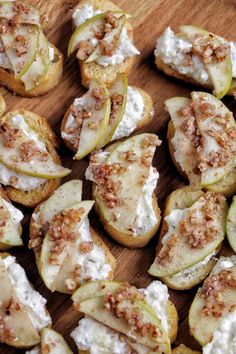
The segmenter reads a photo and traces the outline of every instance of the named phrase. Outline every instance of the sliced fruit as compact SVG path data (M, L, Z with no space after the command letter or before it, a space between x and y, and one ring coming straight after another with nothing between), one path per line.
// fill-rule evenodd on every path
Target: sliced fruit
M6 328L11 331L12 335L3 335L8 332L0 329L0 342L19 348L27 348L35 345L40 342L40 338L39 334L33 325L29 317L28 311L25 307L19 300L16 294L10 278L7 271L2 259L3 255L1 255L0 260L0 303L1 301L0 311L1 321ZM15 307L17 310L12 309L9 313L9 309L6 315L6 310L9 305L9 303L14 304L22 304L19 310Z
M203 152L207 159L212 151L216 153L220 153L225 147L218 143L215 137L210 135L208 130L215 131L225 139L225 127L216 122L218 117L224 117L228 114L227 120L227 124L232 126L232 130L236 128L236 124L233 117L227 107L219 100L213 96L207 93L203 92L192 92L191 97L192 95L193 107L198 128L198 129L202 137L202 146ZM216 183L224 178L225 175L231 171L235 164L236 144L235 139L230 139L232 140L231 149L235 152L226 164L222 166L218 167L212 167L207 165L205 169L201 174L201 186L207 186ZM202 119L202 103L204 101L208 104L212 106L216 113ZM229 139L228 135L226 139Z
M127 302L127 306L129 306L131 310L133 306L134 307L138 307L142 315L144 323L149 323L156 327L158 331L159 335L155 338L152 337L149 332L146 336L143 336L138 333L131 331L130 327L124 319L115 317L111 312L105 310L104 303L104 296L95 297L85 300L81 302L79 307L80 311L98 321L119 332L124 334L129 337L141 344L145 345L150 348L157 348L162 352L167 354L171 352L169 339L166 334L162 327L159 319L148 312L145 307L140 305L140 303L131 302Z
M107 144L108 143L109 143L114 133L122 119L125 111L126 104L127 98L128 82L127 78L125 74L117 74L116 80L115 81L109 89L110 96L111 98L111 103L112 101L112 96L114 95L118 95L122 96L122 101L118 108L118 109L113 112L111 110L111 114L109 119L109 123L108 125L105 133L101 139L97 147L97 148L101 148Z
M104 296L107 292L112 292L112 293L119 289L121 284L120 282L111 281L107 281L103 280L105 281L91 281L85 284L84 284L74 292L72 296L72 300L74 304L78 304L85 300L86 300L92 297L100 296Z
M182 170L186 173L192 185L199 185L200 181L200 178L198 174L194 173L198 161L197 158L196 150L192 142L186 135L182 128L183 122L183 117L179 115L179 111L184 108L191 106L191 100L183 97L174 97L165 101L165 105L171 117L171 122L173 123L175 131L174 137L173 137L171 142L175 150L174 155L175 159L180 166Z
M222 196L220 200L220 206L215 213L215 218L212 227L217 230L213 238L206 243L203 248L199 247L192 247L186 242L186 238L180 230L180 226L179 222L173 230L170 230L170 234L165 234L166 238L163 237L162 243L162 247L157 257L149 270L150 274L160 277L164 277L173 275L193 266L206 258L209 254L213 253L222 241L225 233L225 226L227 211L227 204L225 198ZM203 226L205 222L204 214L202 211L202 207L208 202L201 196L196 202L194 202L190 208L186 210L180 220L186 220L186 223L193 210L197 215L197 219L202 221ZM168 261L164 262L161 261L162 257L169 254L169 241L176 235L177 237L174 241L174 245L172 249L172 256Z
M39 35L39 44L36 56L30 67L28 69L21 77L21 81L24 83L26 91L29 91L33 89L37 86L44 80L49 68L50 64L49 48L49 44L47 39L43 32L43 31L40 30Z
M108 91L105 85L102 81L96 80L91 80L90 83L89 90L86 95L88 104L86 105L85 109L90 113L90 117L83 119L83 123L81 133L80 133L78 150L75 156L75 159L81 159L95 149L98 144L106 131L108 125L111 105ZM97 107L98 101L93 95L94 91L98 91L101 96L102 103L101 107Z
M230 55L227 55L225 59L226 60L213 62L205 65L209 75L214 88L214 93L219 99L223 97L229 90L231 85L232 79L232 64ZM200 35L207 38L213 35L199 27L193 26L180 26L181 33L187 36L190 41L192 40L194 36L198 36ZM214 36L215 40L218 40L220 45L222 43L218 36Z
M226 226L226 232L228 240L229 243L232 249L236 252L236 195L235 197L234 195L233 200L228 212Z
M64 248L57 256L57 260L56 264L50 262L51 250L55 247L55 243L50 236L48 232L43 241L40 257L39 264L39 268L40 274L45 284L51 291L55 291L55 287L54 283L59 272L63 266L63 264L67 256L70 255L70 262L67 262L71 269L65 270L65 274L75 269L77 257L77 252L76 241L72 240L67 242ZM83 201L63 210L78 210L83 207L84 211L85 212L81 215L81 219L76 223L74 227L73 232L79 235L79 231L82 224L84 220L87 216L93 205L94 201ZM64 282L67 278L63 279L63 283Z
M221 293L223 305L222 310L222 315L217 317L210 314L205 316L203 313L203 309L205 305L203 297L201 295L201 290L197 292L190 309L189 314L189 324L191 333L198 342L203 346L212 340L212 336L214 332L218 329L220 323L225 316L234 308L236 301L236 290L235 286L230 288L227 288L227 290ZM236 266L227 269L232 270L234 278L236 277Z
M126 336L122 336L122 338L131 348L135 350L135 353L142 354L156 354L160 353L159 350L152 349L139 343L132 341L132 339L131 339Z
M22 25L17 27L13 34L11 31L0 35L1 39L2 39L7 56L9 59L12 66L15 77L19 79L26 73L35 59L39 45L39 27L32 25Z
M118 200L122 202L111 208L107 205L106 200L103 199L102 195L106 186L95 185L94 192L95 199L104 218L111 226L123 233L133 235L133 229L135 220L138 201L143 191L143 186L149 175L152 159L159 141L157 136L153 134L141 134L132 137L116 145L103 165L121 164L122 168L122 173L113 172L109 177L111 182L119 186ZM145 156L149 157L145 164L141 163ZM115 214L120 216L117 220L113 220ZM132 154L132 160L126 157Z
M120 39L120 36L125 24L126 20L126 16L124 15L118 19L118 26L109 32L107 32L103 38L103 40L110 44L112 44L114 41L117 42L117 39ZM87 63L95 61L98 57L102 56L102 49L100 45L100 43L99 42L95 49L85 61Z
M73 354L69 347L62 336L62 335L55 331L49 328L45 328L42 330L41 337L41 354L49 354L47 353L54 354Z
M41 26L41 19L39 11L34 7L30 5L20 1L17 1L17 5L14 1L9 2L7 1L5 2L1 2L0 11L0 18L4 18L9 20L13 18L14 16L18 15L19 20L19 24L30 24L34 25Z
M21 239L18 226L13 221L10 213L7 207L7 203L4 199L0 197L0 217L3 226L0 227L0 250L5 250L11 247L24 245L23 244L22 239Z

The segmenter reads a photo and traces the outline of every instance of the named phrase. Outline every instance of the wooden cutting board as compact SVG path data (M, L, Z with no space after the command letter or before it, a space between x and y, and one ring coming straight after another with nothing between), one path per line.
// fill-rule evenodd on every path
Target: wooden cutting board
M236 0L228 0L114 0L114 2L128 12L134 15L132 19L135 44L139 49L141 53L134 66L128 82L147 90L154 100L155 115L152 123L146 131L155 132L162 138L163 142L161 147L157 149L154 161L154 165L160 173L160 179L156 189L156 193L161 209L167 196L175 189L185 184L184 180L179 176L170 158L166 141L166 126L169 118L163 107L164 100L173 96L188 96L194 87L167 77L155 68L153 53L157 38L169 24L175 30L182 24L195 24L206 28L226 38L236 41L236 29L235 25L236 9ZM6 100L8 110L24 107L46 117L57 133L64 113L75 97L81 95L84 91L80 84L80 76L78 66L75 58L66 59L66 50L71 32L71 9L76 5L78 0L34 0L29 2L36 6L45 14L49 16L49 25L46 31L48 38L62 51L65 56L64 74L60 84L51 92L40 98L27 99L15 96L3 88L1 90ZM25 214L23 239L25 247L9 251L24 268L30 280L34 286L48 301L47 307L53 319L53 328L62 334L76 354L76 348L70 336L71 331L76 327L80 316L73 308L70 296L57 293L52 293L47 290L39 276L35 263L33 252L28 250L28 223L32 210L23 209ZM129 281L139 287L146 287L153 279L147 274L147 270L154 259L156 242L158 235L152 240L148 246L140 250L130 250L117 244L110 239L100 224L96 215L93 211L90 216L91 223L103 236L117 260L116 279ZM183 343L199 349L197 344L189 334L187 317L190 305L197 288L185 292L170 291L170 298L176 306L179 314L179 333L176 344ZM80 162L73 161L71 153L62 143L60 153L65 166L72 168L72 172L68 179L77 178L84 179L84 172L88 163L88 157ZM16 350L0 344L0 354L24 353L24 351ZM83 195L84 199L91 199L91 185L85 181ZM236 101L232 98L225 98L224 101L231 110L236 114ZM226 241L220 254L232 254Z

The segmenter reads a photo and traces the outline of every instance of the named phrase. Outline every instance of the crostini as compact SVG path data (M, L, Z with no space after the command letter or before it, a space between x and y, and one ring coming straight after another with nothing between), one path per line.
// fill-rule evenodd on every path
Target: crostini
M115 260L102 239L89 224L88 214L93 206L94 201L81 201L82 189L82 182L79 180L71 180L58 188L47 201L38 206L32 216L30 227L30 240L29 247L33 249L35 253L37 266L40 274L46 286L52 291L58 291L64 293L71 293L83 283L90 280L94 280L113 279L115 264Z
M178 322L178 315L174 305L169 300L168 290L166 286L158 281L154 281L145 289L138 289L128 283L101 281L99 282L90 282L81 287L73 294L72 298L75 309L85 314L85 318L79 321L79 326L70 334L76 343L80 353L113 353L116 348L118 352L123 354L136 353L171 353L170 343L174 342L177 336Z
M12 247L18 246L22 246L23 244L21 237L22 231L21 222L24 216L21 211L12 205L6 193L0 185L0 250L6 250Z
M128 86L127 77L123 74L118 74L114 83L107 89L102 82L95 80L90 81L89 91L80 98L76 98L65 114L61 126L61 135L67 146L76 153L75 159L80 159L96 148L101 148L111 141L117 140L128 136L137 130L142 128L150 122L153 116L153 106L151 97L144 91L138 88Z
M138 247L144 247L155 234L159 226L161 217L156 197L154 193L159 176L158 172L152 165L152 161L156 148L161 142L155 134L139 134L119 143L113 144L103 151L99 151L91 156L89 166L86 172L86 179L93 181L93 198L95 201L95 208L104 227L110 236L123 245L131 248Z
M35 347L31 350L28 351L24 354L73 354L68 345L62 336L62 335L50 328L44 328L41 333L41 344Z
M236 96L236 42L228 41L225 39L196 26L185 25L179 27L179 31L176 35L169 26L157 41L156 49L154 53L156 66L166 74L179 79L208 88L212 89L215 96L221 98L226 94Z
M150 275L159 277L171 288L178 290L184 290L189 289L201 282L209 273L215 264L214 257L219 250L225 234L225 227L227 212L227 204L225 198L218 193L204 192L187 186L176 190L167 198L162 226L158 242L157 251L157 255L149 270Z
M234 196L228 212L226 226L226 232L228 241L231 247L236 254L236 196Z
M47 39L43 31L43 19L38 10L33 6L17 0L18 1L0 2L0 14L1 18L0 25L0 47L1 51L0 62L0 84L1 84L20 96L32 97L45 94L57 85L62 75L63 63L63 57L61 52L53 45Z
M165 106L171 117L168 127L167 137L171 156L176 167L181 174L188 179L191 185L222 193L228 197L236 192L236 177L235 166L236 144L236 124L233 115L223 103L212 95L202 92L191 92L191 99L180 97L171 98L165 101Z
M23 109L19 109L14 111L9 112L0 118L0 184L2 184L8 196L11 200L29 207L34 207L41 202L50 196L53 191L59 186L61 177L68 175L71 171L61 166L60 159L55 149L58 145L57 138L48 124L45 118L41 117L34 113Z
M40 343L40 333L43 328L51 325L51 318L45 307L46 303L46 299L41 296L31 285L28 280L24 270L16 261L15 257L11 256L6 253L1 253L0 256L0 336L0 342L19 348L29 348Z
M198 291L194 299L189 312L189 320L190 332L194 337L203 347L203 354L228 353L233 353L234 351L236 338L236 311L235 307L236 301L236 256L229 257L221 257L213 269L210 275L205 280L202 287Z
M117 6L108 0L81 0L75 9L72 16L73 24L75 28L68 45L68 55L71 55L74 51L78 51L76 55L79 61L81 75L82 85L87 88L91 79L98 79L109 85L115 80L118 73L124 73L128 75L134 63L135 56L140 54L133 44L133 30L128 20L129 16L125 13Z
M202 354L198 351L196 351L189 348L182 344L180 345L179 346L174 348L172 351L173 354Z

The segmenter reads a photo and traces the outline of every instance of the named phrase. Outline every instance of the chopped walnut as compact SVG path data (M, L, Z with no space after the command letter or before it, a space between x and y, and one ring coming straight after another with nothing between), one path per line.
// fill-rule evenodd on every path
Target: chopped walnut
M117 111L119 110L123 102L124 97L122 95L118 94L114 94L110 96L111 102L111 112L110 114L109 123L115 122L113 121L115 120Z
M20 137L20 130L16 128L11 127L6 123L5 122L0 124L0 135L3 140L4 146L8 148L13 148L14 146L15 141Z
M6 225L6 223L9 218L9 214L1 205L0 210L0 240L4 235L3 229Z
M130 150L123 152L121 156L125 161L130 162L134 162L138 160L138 158L134 151L133 150Z
M110 24L112 27L113 28L117 28L118 26L118 21L117 17L115 17L112 12L113 11L107 11L105 17L105 19L106 23Z
M24 54L27 53L29 46L29 37L27 36L17 35L15 38L15 43L14 43L17 56L20 57Z
M162 253L158 255L157 259L157 263L163 265L164 265L172 260L174 255L174 249L178 241L178 235L174 234L167 242L167 243L165 247L164 251L160 252Z
M95 104L95 109L98 110L98 111L102 109L107 98L105 94L105 91L101 88L95 88L93 89L91 94L93 98L94 98L96 103Z
M161 144L161 140L155 135L154 134L144 137L141 143L141 147L144 148L146 148L152 146L160 146Z
M94 246L94 243L92 241L88 241L86 242L82 242L79 247L80 252L83 254L89 253L93 250Z
M94 50L94 46L91 42L90 40L83 40L79 42L78 46L78 50L76 55L79 60L83 60L82 61L87 59L93 51Z
M120 41L120 37L117 35L116 34L111 42L109 42L105 39L102 39L99 44L102 52L102 55L111 57L112 56L114 55L119 45Z
M34 158L38 159L40 161L46 161L49 157L49 155L47 151L43 151L41 150L36 146L34 141L30 140L29 140L27 141L26 141L21 144L19 149L20 161L27 162L31 161Z
M0 313L0 341L4 343L5 342L13 342L17 340L17 336L13 329L14 328L9 327L7 323L7 318L4 318Z

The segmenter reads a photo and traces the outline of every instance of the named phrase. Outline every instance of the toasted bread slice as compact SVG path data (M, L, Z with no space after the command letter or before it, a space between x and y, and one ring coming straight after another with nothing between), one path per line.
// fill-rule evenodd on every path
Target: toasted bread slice
M59 82L62 76L63 68L63 55L54 45L50 44L54 50L54 60L50 64L47 74L43 81L36 87L30 91L26 91L25 88L24 83L20 80L14 77L13 73L0 67L0 84L6 87L18 95L25 97L34 97L43 95L54 88Z
M174 348L172 351L173 354L200 354L200 352L198 351L193 350L189 348L182 344L180 345L179 346Z
M106 221L100 208L98 203L96 203L96 200L95 193L93 193L93 199L95 199L95 209L104 228L108 233L114 239L121 244L127 247L134 248L139 248L143 247L148 244L148 243L153 236L157 231L160 225L161 217L161 212L157 202L157 200L156 196L153 192L153 207L155 211L156 217L158 222L149 230L145 233L136 237L132 236L128 234L122 233L116 229L110 224Z
M153 104L151 96L145 91L144 90L137 87L134 87L141 95L143 99L144 103L144 109L142 115L138 121L137 124L136 129L131 133L134 133L144 128L150 123L153 118ZM66 124L69 116L72 110L73 105L71 105L67 110L63 118L61 125L61 131L62 133L65 129ZM77 149L71 144L71 142L64 138L65 139L63 139L67 147L75 153L76 153Z
M56 136L47 122L46 119L30 111L23 109L19 109L8 113L2 119L7 120L9 116L17 114L23 115L25 120L31 129L35 131L41 138L44 142L48 151L55 162L59 164L61 163L60 159L55 149L58 147L58 141ZM44 200L48 198L52 193L60 184L60 179L52 179L46 181L42 186L35 189L31 191L23 191L15 188L11 186L3 186L9 198L13 201L24 205L28 207L34 207Z
M195 189L189 186L185 186L176 190L167 198L163 214L163 219L159 239L158 237L157 251L157 255L162 247L162 240L168 230L168 225L164 218L174 209L181 209L188 208L201 197L205 193L199 189ZM216 263L216 260L212 256L207 263L205 263L197 268L194 268L191 272L191 267L189 273L187 273L188 269L186 269L183 275L177 273L177 274L173 276L169 276L161 277L160 278L167 286L175 290L185 290L190 289L198 284L205 279L212 269ZM220 250L221 244L214 253L217 254Z
M205 190L206 189L213 192L218 192L222 194L226 197L230 197L236 193L236 168L235 168L221 180L218 182L211 185L205 187ZM181 175L186 179L188 179L186 174L182 169L178 162L176 160L174 154L175 151L172 142L172 137L173 139L175 133L175 129L173 124L172 121L169 121L167 135L167 137L171 158L176 168L180 174Z
M169 329L169 333L168 333L170 340L171 343L175 342L176 338L177 338L178 326L178 314L175 305L169 300L168 299L167 306L167 310Z
M124 73L128 75L135 61L135 57L128 57L122 63L114 65L113 66L109 65L106 67L100 65L94 62L88 63L79 60L80 71L81 75L81 81L83 86L87 88L91 79L99 79L109 85L114 81L115 81L117 73ZM91 4L95 10L106 11L108 10L113 11L121 11L121 9L110 1L108 0L81 0L75 9L79 9L83 8L85 4ZM125 25L128 34L131 39L133 39L133 33L132 26L127 21Z
M194 80L193 78L187 76L180 73L174 69L169 65L163 62L161 58L156 56L155 63L158 69L162 71L167 75L173 77L191 84L204 87L206 89L213 89L213 85L202 85ZM232 96L236 96L236 84L235 86L234 81L233 79L231 87L227 94L228 95Z

